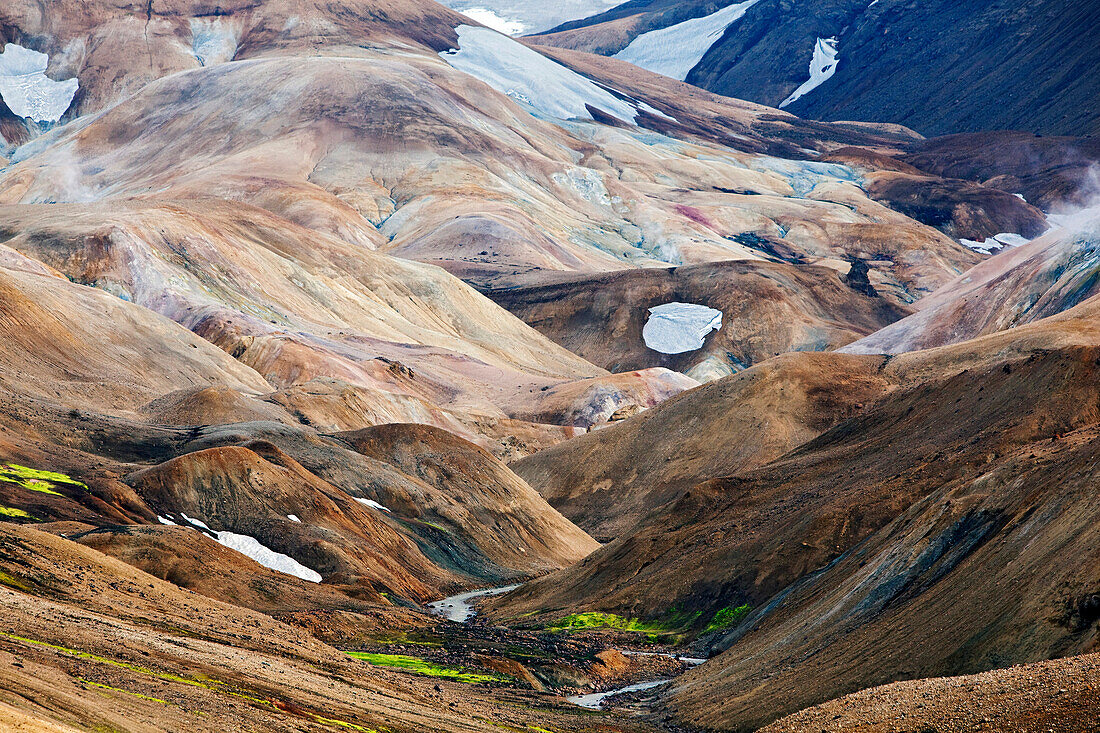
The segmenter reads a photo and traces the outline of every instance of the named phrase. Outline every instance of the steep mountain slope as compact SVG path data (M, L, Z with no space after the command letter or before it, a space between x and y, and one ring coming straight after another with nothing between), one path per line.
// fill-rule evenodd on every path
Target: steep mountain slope
M32 522L53 519L77 520L95 525L165 521L195 528L284 572L346 586L350 592L380 600L380 590L408 600L427 601L454 587L527 577L574 562L596 546L486 452L445 431L427 432L423 442L457 454L466 450L469 471L498 473L497 491L485 494L482 484L449 472L416 479L362 458L338 440L326 439L276 404L263 400L271 386L251 368L172 321L104 291L75 284L9 249L5 266L0 269L3 291L3 360L9 367L0 386L0 445L5 463L0 472L0 499L10 519ZM271 443L254 440L269 434L326 468L337 484L322 479ZM458 509L471 501L493 514L492 522ZM206 427L219 419L231 425L221 429ZM186 412L198 417L199 423L180 417Z
M626 535L633 525L661 507L671 504L700 482L764 465L878 399L892 384L879 371L882 358L795 354L774 358L732 377L724 378L682 395L636 417L555 446L512 464L512 468L569 518L602 541Z
M416 677L373 666L321 642L304 631L263 614L182 589L77 542L33 529L0 523L0 603L6 624L0 638L0 724L38 725L28 730L112 729L190 732L256 728L275 730L387 729L400 733L432 729L467 732L500 730L500 726L584 732L589 721L570 706L515 689L506 701L495 688L444 679ZM609 724L613 733L641 733L643 724Z
M86 58L61 53L121 28L111 43L135 43L123 9L59 6L52 21L17 3L9 9L8 37L33 42L77 71L82 85L70 114L84 114L20 147L0 180L6 244L83 282L161 313L216 344L262 375L291 416L338 430L385 422L424 422L458 432L505 456L528 452L568 435L527 421L586 426L604 421L621 408L644 409L678 390L667 371L631 371L615 377L557 347L448 275L392 256L433 262L483 288L535 283L562 271L597 272L730 259L784 259L846 271L856 259L866 264L869 287L896 304L912 302L977 262L980 257L940 233L867 198L852 168L767 154L804 155L804 147L863 144L899 153L904 135L892 130L812 126L759 106L711 98L704 102L626 65L575 57L581 74L434 6L312 6L300 17L280 3L226 8L214 21L186 2L149 10L151 68L106 70ZM822 306L796 291L792 318L812 332L820 319L845 322L843 302ZM179 56L181 44L218 42L228 51L221 56ZM775 353L792 345L782 336L748 350ZM494 78L491 67L518 58L510 79ZM541 94L508 96L520 82ZM816 348L833 344L833 338L801 340ZM393 51L394 35L413 51ZM548 74L563 86L539 88ZM351 48L356 33L373 41ZM240 404L242 420L259 413ZM321 55L295 56L305 46ZM795 291L813 282L795 278Z
M1042 232L1045 213L1013 195L1018 187L1056 198L1086 169L1069 144L1022 144L1002 174L974 140L927 141L899 124L813 122L773 108L720 96L613 58L522 43L428 0L324 0L112 2L10 0L0 17L0 447L0 722L139 730L644 731L755 725L863 687L915 676L963 673L1095 649L1099 339L1090 265L1052 236L993 259L957 239ZM959 331L985 337L898 355L819 353L882 332L934 291L1003 284ZM626 712L591 712L563 698L684 672L704 652L711 659ZM561 616L591 608L630 617L607 636ZM639 625L660 640L689 639L698 649L640 655ZM734 24L775 2L752 1L719 9ZM707 33L680 32L685 53L706 52ZM686 21L694 10L670 0L659 9ZM1021 161L1037 151L1043 171L1028 179ZM846 46L816 42L826 61ZM461 597L481 603L472 621Z
M894 323L867 337L844 347L849 353L896 353L952 343L1022 325L1065 311L1097 294L1100 263L1100 220L1094 206L1065 217L1046 235L1026 245L1007 250L980 264L919 303L917 313Z
M1088 730L1095 722L1095 707L1091 692L1100 677L1099 659L1093 654L991 671L975 675L904 682L868 689L794 714L761 729L763 733L795 733L808 730L858 732L910 727L948 731L979 730L986 727L1004 731L1052 730L1057 731Z
M815 119L898 122L926 134L1012 129L1049 134L1087 135L1097 130L1097 114L1087 101L1097 93L1095 78L1086 71L1100 62L1095 49L1079 42L1100 27L1100 16L1095 5L1062 1L1038 4L1004 0L995 3L938 1L915 4L899 0L831 0L807 6L773 0L734 3L691 0L636 0L583 20L570 22L535 38L541 43L614 55L725 95L783 107ZM686 56L680 63L668 63L679 54Z
M726 629L717 624L703 643L722 653L669 689L668 705L683 722L736 731L764 724L782 714L865 687L905 678L965 673L1095 649L1097 623L1088 601L1100 581L1093 539L1097 508L1090 487L1094 482L1100 402L1096 389L1097 336L1095 298L1059 316L958 345L879 360L878 374L892 386L854 415L768 465L700 483L647 517L639 526L575 566L493 602L507 615L537 612L554 617L568 610L595 609L654 620L697 613L689 625L699 632L722 610L747 605L752 612ZM680 409L698 390L653 411ZM766 364L725 381L748 378ZM818 354L818 361L852 358ZM693 453L696 437L679 450ZM1068 565L1058 557L1088 558Z

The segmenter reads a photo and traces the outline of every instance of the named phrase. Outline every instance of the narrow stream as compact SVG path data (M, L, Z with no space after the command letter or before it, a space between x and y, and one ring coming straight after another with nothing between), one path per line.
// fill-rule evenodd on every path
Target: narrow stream
M581 707L596 710L601 709L606 698L620 694L651 689L669 683L672 679L660 679L653 681L634 684L608 691L567 697L568 701Z
M501 594L517 589L522 584L514 584L502 587L469 591L429 603L428 606L432 613L446 618L452 621L463 623L469 621L477 614L473 603L474 599Z

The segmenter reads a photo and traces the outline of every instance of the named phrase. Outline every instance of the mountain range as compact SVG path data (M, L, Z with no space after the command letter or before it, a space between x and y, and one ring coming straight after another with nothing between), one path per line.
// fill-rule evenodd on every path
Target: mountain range
M430 0L8 1L0 9L0 599L0 729L38 731L113 730L607 731L1089 730L1099 718L1100 563L1096 490L1100 423L1100 152L1093 138L1094 45L1068 39L1096 20L1088 4L845 2L678 2L441 5Z

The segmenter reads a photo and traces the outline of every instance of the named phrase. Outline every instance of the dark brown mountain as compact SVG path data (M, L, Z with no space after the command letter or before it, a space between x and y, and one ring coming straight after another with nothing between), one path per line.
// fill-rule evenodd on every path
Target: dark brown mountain
M822 120L853 120L900 123L926 135L1010 129L1053 135L1087 135L1097 132L1100 118L1092 101L1098 94L1095 70L1100 60L1096 45L1088 41L1100 27L1100 9L1094 4L1063 0L1041 3L1000 0L994 2L939 0L918 3L907 0L826 0L808 5L787 0L760 0L728 27L687 74L686 81L721 94L777 106L808 78L816 39L837 38L839 61L833 76L786 108L799 115ZM731 3L693 0L633 0L602 14L563 25L535 38L538 42L610 55L621 51L638 35L711 13Z

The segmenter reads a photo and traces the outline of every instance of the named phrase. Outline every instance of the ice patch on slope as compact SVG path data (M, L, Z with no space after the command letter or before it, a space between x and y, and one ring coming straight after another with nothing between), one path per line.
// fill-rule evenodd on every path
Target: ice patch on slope
M303 579L310 582L319 583L323 579L319 573L299 563L291 557L268 548L253 537L228 531L213 531L202 521L188 516L180 511L180 516L192 525L207 530L219 544L245 555L267 568Z
M49 59L48 55L9 42L0 54L0 97L15 115L39 122L55 122L62 117L71 104L79 85L77 78L60 81L49 79L45 74Z
M192 53L202 66L208 66L231 61L237 52L238 44L238 34L235 28L220 18L191 18L190 25L192 36Z
M648 348L666 354L676 354L697 350L704 345L705 338L711 331L720 329L722 324L722 311L701 305L678 302L672 302L649 309L649 318L643 329L643 338Z
M546 57L507 36L487 28L463 25L456 28L460 48L442 52L440 56L453 67L483 81L499 91L551 117L565 120L577 118L594 119L586 106L597 108L624 121L633 122L641 110L664 117L668 116L641 102L631 102L621 99L589 79Z
M960 239L959 242L969 248L987 254L1010 247L1017 247L1028 243L1030 240L1016 233L999 233L980 242L966 239Z
M289 556L270 549L251 536L225 531L215 532L217 541L224 546L247 556L265 567L276 571L295 576L310 582L319 583L323 577L315 571L299 563Z
M712 14L639 35L625 48L613 56L654 72L683 81L688 74L700 61L713 44L719 40L729 25L738 20L759 0L746 0L726 7Z
M836 72L838 62L837 40L834 36L830 38L818 38L815 44L813 54L809 68L810 78L800 86L778 106L784 108L815 89L830 78Z
M354 497L356 501L367 506L378 510L392 513L390 509L379 503L373 500L369 499Z

